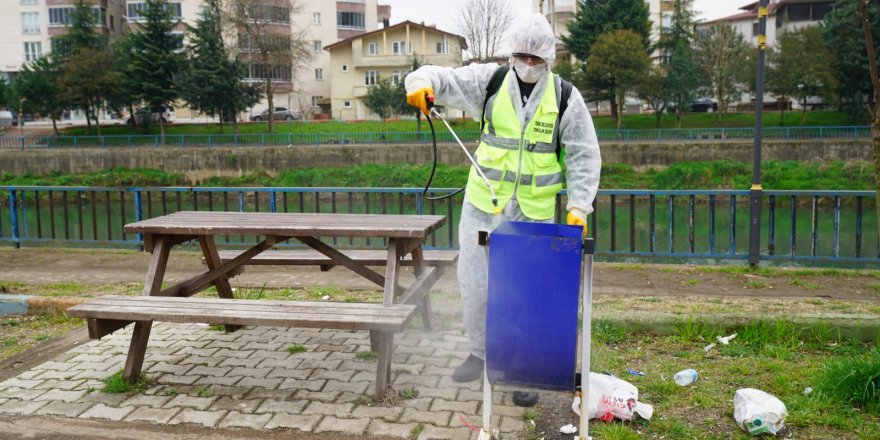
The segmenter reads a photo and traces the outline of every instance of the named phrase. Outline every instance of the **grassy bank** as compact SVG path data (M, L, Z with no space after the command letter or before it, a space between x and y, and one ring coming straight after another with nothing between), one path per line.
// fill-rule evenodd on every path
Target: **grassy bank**
M359 121L355 122L333 121L296 121L292 122L278 121L274 126L275 133L352 133L375 132L415 132L419 130L416 120L397 120L384 123L380 121ZM716 128L755 127L755 113L734 113L721 116L707 113L694 113L684 115L681 128ZM834 111L808 111L805 126L827 126L864 125L868 122L852 120L846 113ZM172 124L166 127L166 134L220 134L219 124ZM786 112L784 121L779 112L766 112L764 116L764 127L800 126L801 114L797 112ZM623 129L658 129L654 114L623 115ZM133 128L123 125L102 126L102 135L136 135L145 134L144 128ZM268 124L265 122L239 123L239 133L243 134L268 133ZM470 119L450 121L456 131L479 130L479 123ZM597 116L593 118L596 129L611 130L618 128L610 116ZM64 129L62 135L84 135L89 134L86 127L78 126ZM674 117L665 113L661 118L660 128L675 128ZM159 127L154 124L146 133L151 134L159 134ZM421 124L421 131L429 131L428 124L423 120ZM227 125L223 133L233 133L232 127ZM93 127L91 134L96 133Z
M340 168L312 168L294 169L272 176L260 170L237 177L211 177L199 182L191 182L185 176L151 169L133 169L115 168L84 174L14 175L0 171L0 185L93 186L238 186L315 187L327 186L348 187L423 187L430 172L430 164L395 164L391 165L365 165ZM746 162L724 161L681 162L661 171L650 169L643 172L636 171L630 164L603 163L600 189L650 189L663 190L712 189L746 189L750 186L751 164ZM762 165L762 182L765 190L874 190L874 173L872 164L865 162L824 162L764 161ZM462 187L467 179L468 167L440 165L436 169L432 186L436 188Z

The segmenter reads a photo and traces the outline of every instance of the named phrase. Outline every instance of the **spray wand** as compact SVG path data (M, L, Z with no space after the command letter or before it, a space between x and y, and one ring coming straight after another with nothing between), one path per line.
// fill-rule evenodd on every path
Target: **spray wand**
M490 192L491 198L495 213L499 213L498 201L493 188L490 182L483 172L481 168L447 121L436 109L434 105L434 96L427 93L426 100L430 113L426 118L429 124L432 134L433 154L433 162L431 172L423 192L423 198L430 200L438 200L453 196L464 190L464 188L443 196L437 197L427 197L427 192L430 187L435 171L437 163L437 148L436 133L432 121L431 115L443 122L461 148L464 153L479 175L483 180Z

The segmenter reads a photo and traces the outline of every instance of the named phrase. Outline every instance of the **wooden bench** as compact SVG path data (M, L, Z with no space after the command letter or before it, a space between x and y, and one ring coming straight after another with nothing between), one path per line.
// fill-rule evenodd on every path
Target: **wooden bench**
M244 265L319 265L322 271L327 271L339 264L323 253L312 249L290 250L271 250L264 251L253 258L244 263ZM368 266L384 266L387 262L387 250L342 250L343 254L355 261ZM455 264L458 258L458 251L450 250L422 250L424 264L431 266L449 267ZM239 256L244 251L230 250L219 251L221 261L225 263ZM413 266L412 254L407 254L401 260L401 264L405 266Z
M285 327L324 328L347 330L370 330L371 339L377 342L378 363L375 394L377 400L383 399L390 380L390 368L394 333L402 330L415 314L416 306L412 304L392 304L280 301L209 298L142 296L103 296L69 308L66 313L70 316L86 319L90 338L98 339L120 328L121 323L135 321L135 326L151 326L153 321ZM125 377L139 376L144 359L147 341L138 339L136 335L143 332L134 332L125 367Z

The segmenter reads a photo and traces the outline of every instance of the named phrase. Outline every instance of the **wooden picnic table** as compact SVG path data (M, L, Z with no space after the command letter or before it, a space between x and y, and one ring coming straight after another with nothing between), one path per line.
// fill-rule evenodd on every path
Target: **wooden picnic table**
M254 325L275 322L290 326L321 326L322 320L328 328L361 328L370 330L374 348L379 347L376 396L382 398L390 375L390 360L394 333L386 322L379 322L382 309L377 309L369 317L349 315L345 307L327 307L320 319L315 318L314 303L302 310L295 310L295 302L271 322L265 319L267 309L251 302L233 301L233 294L228 279L262 252L290 239L295 239L329 258L334 265L345 266L384 289L383 304L388 311L402 314L396 325L399 330L412 314L414 305L420 305L424 325L430 328L430 306L427 293L442 271L424 264L422 245L429 236L446 222L445 216L427 215L406 215L222 212L182 211L125 225L124 232L142 234L145 250L152 254L143 292L143 296L188 297L214 285L222 301L216 300L205 310L218 310L190 316L177 310L182 304L153 302L152 308L112 298L71 308L70 315L88 318L90 337L100 338L134 321L135 326L123 376L129 379L137 378L140 374L153 319L181 322L217 322ZM169 287L162 288L171 250L178 244L198 240L207 267L205 271ZM382 239L387 243L384 275L369 268L363 263L321 240L334 237L368 237ZM257 236L257 243L230 259L221 259L215 241L217 236ZM414 266L415 280L407 289L399 284L401 263L408 254L407 264ZM197 298L186 305L198 309ZM235 325L228 325L227 329L234 330Z

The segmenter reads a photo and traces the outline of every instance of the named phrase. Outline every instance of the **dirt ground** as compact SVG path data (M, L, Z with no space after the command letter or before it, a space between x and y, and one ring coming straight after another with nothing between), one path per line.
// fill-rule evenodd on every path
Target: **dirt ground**
M680 313L698 309L711 313L763 311L766 315L787 316L791 314L833 312L880 315L880 270L831 270L788 268L776 268L747 272L735 266L715 266L600 263L594 265L593 289L596 309L620 312L653 312ZM21 282L30 286L70 282L99 285L142 282L150 255L133 251L85 250L35 248L19 249L0 248L0 283ZM0 417L0 433L15 432L15 437L72 439L85 438L141 438L156 436L178 439L210 437L224 439L280 438L279 433L178 427L161 427L146 425L76 421L73 425L61 424L57 419L34 417ZM558 428L569 423L578 425L577 416L571 411L572 393L540 391L535 430L527 438L548 440L571 439L572 435L561 434ZM260 288L265 282L265 275L271 273L279 286L290 287L294 280L302 285L340 285L352 288L364 288L356 277L349 277L340 268L322 275L320 279L293 272L288 277L278 276L278 268L252 268L236 280L237 286ZM56 351L35 348L1 364L8 373L50 358L86 336L81 332L64 343L55 343ZM174 272L167 275L172 279L203 268L196 253L181 253L168 265ZM453 271L449 271L436 286L448 298L454 298L457 290ZM311 439L340 439L353 437L304 434L293 438Z

